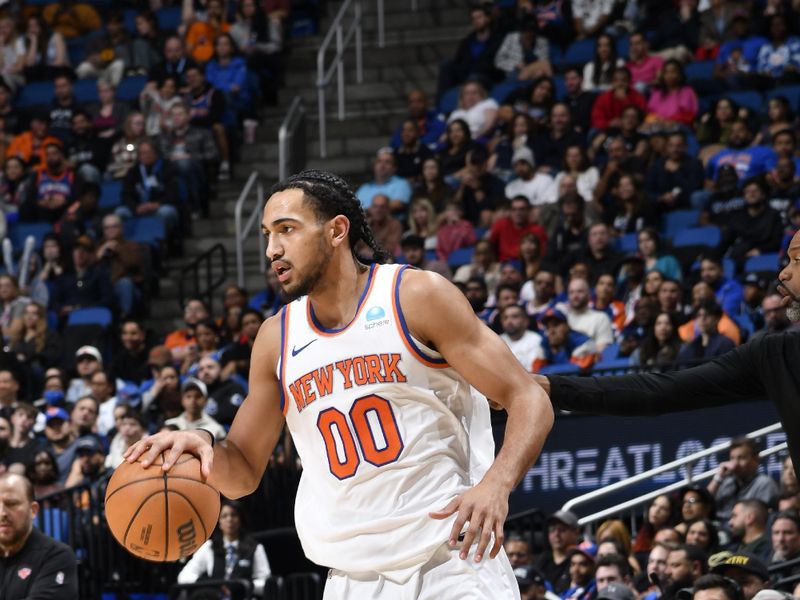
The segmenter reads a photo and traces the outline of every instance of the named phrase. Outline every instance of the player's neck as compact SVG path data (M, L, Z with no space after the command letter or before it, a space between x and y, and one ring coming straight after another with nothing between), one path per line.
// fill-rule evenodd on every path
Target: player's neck
M315 316L320 323L327 328L336 329L343 327L350 323L354 317L358 306L359 300L367 285L370 269L364 265L354 261L350 252L332 256L331 263L320 281L315 285L314 289L309 295L309 300L312 304Z

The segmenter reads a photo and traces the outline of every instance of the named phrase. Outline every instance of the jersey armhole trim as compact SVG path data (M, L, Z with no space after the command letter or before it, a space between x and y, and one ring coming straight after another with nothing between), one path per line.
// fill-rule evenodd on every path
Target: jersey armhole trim
M406 265L398 268L394 275L392 299L392 304L395 321L398 331L403 342L412 355L424 365L433 368L441 369L451 367L444 358L431 357L424 352L417 344L411 335L405 320L400 303L400 286L403 273L409 267Z
M288 402L286 401L285 382L286 357L287 325L289 309L289 305L285 305L281 311L280 323L281 327L280 340L280 366L278 375L280 391L280 409L285 417L288 410Z

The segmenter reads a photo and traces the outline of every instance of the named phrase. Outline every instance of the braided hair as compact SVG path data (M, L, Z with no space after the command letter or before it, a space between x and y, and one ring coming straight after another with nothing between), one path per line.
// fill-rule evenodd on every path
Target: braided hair
M363 241L373 252L373 261L380 264L388 261L391 255L379 245L368 223L360 202L346 182L340 177L332 173L319 170L304 170L275 185L271 191L271 195L289 189L298 189L303 191L305 201L310 203L321 222L331 219L338 215L343 215L350 221L350 227L348 236L351 250L355 259L360 260L355 249L359 241Z

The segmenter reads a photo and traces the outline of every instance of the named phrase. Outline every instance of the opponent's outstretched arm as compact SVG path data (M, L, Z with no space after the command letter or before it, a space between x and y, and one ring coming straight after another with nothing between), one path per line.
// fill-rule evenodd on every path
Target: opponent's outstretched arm
M450 534L450 544L454 546L465 522L469 522L460 557L465 558L476 536L480 535L475 560L480 562L494 532L495 541L489 556L496 556L503 544L503 525L508 512L508 498L513 488L536 460L553 423L553 411L545 393L522 367L502 340L477 318L462 293L448 281L434 273L421 271L406 271L401 282L400 300L411 334L420 341L434 348L479 391L507 410L508 417L503 445L494 462L480 483L439 510L431 513L431 517L442 519L459 513Z
M279 439L284 423L284 417L280 408L280 387L277 376L277 367L280 351L280 322L278 317L273 317L262 325L252 349L248 396L239 409L226 439L218 443L212 448L208 434L198 430L161 433L147 437L133 445L125 454L126 461L133 462L140 457L144 466L151 464L159 454L167 452L163 469L168 470L183 452L188 452L200 458L203 473L208 479L209 483L229 498L237 498L253 492L260 482L269 459Z

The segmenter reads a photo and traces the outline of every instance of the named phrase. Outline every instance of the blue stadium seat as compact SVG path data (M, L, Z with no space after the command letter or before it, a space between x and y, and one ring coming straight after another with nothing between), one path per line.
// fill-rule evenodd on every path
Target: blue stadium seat
M571 364L561 364L557 365L549 365L542 368L538 373L542 375L553 375L560 374L558 375L578 374L582 370L577 365Z
M700 150L700 145L694 133L686 131L686 136L687 152L689 156L697 156Z
M75 66L79 65L86 57L86 38L80 38L76 40L71 40L67 42L67 50L71 64Z
M159 9L155 12L159 28L163 31L175 31L181 23L181 6L170 6Z
M442 96L439 102L439 112L446 114L453 112L457 108L460 91L460 87L453 87L445 92Z
M549 45L549 52L550 62L552 66L556 67L562 65L564 62L564 54L561 47L551 42Z
M127 239L156 246L167 237L163 221L157 217L153 216L146 216L128 219L124 223L124 232Z
M448 263L451 268L455 269L463 265L471 263L474 255L474 247L469 247L467 248L461 248L454 251L448 256Z
M566 50L564 57L564 63L571 65L582 65L592 60L594 55L595 45L595 39L586 39L584 40L579 40L571 44Z
M671 238L680 230L689 228L698 225L700 213L699 210L688 209L684 210L678 210L667 212L663 218L663 233L666 237Z
M739 106L748 108L757 113L761 113L764 109L764 98L759 92L749 90L745 91L736 91L726 93L718 97L728 97Z
M50 104L54 96L54 86L51 80L50 81L37 82L29 83L22 88L19 96L15 104L19 108L26 108L36 106L45 106Z
M620 38L616 40L616 46L617 56L623 58L623 61L627 59L629 52L629 37L625 36Z
M618 356L620 347L618 343L612 343L604 348L601 354L601 361L609 361L616 360Z
M67 326L82 325L98 325L105 328L111 325L113 318L111 311L106 307L93 307L77 309L70 313L67 320Z
M69 517L68 512L60 508L45 506L38 514L36 520L36 524L40 531L52 538L65 543L69 543Z
M135 76L133 77L125 77L120 83L117 89L117 99L124 102L137 100L147 81L147 76Z
M771 253L747 258L744 265L744 273L759 272L777 272L780 264L780 255L777 253Z
M687 81L706 80L710 80L713 76L715 61L700 61L688 63L684 68Z
M45 235L53 230L52 224L45 222L23 223L18 222L9 226L7 232L7 236L11 241L15 249L21 250L27 237L32 235L35 239L35 249L40 250L42 246L42 242Z
M131 34L136 34L137 31L136 26L136 17L139 11L132 9L125 9L123 13L124 22L124 26L127 32Z
M491 89L490 96L499 103L501 103L512 93L528 84L528 82L520 81L516 79L506 79L506 80L497 84Z
M742 341L745 341L751 337L755 332L755 326L752 320L746 315L732 315L733 319L736 323L740 330L742 334Z
M99 202L99 208L102 210L111 210L121 205L122 203L121 195L122 189L122 183L119 181L107 181L102 183L101 188L101 192Z
M429 261L434 261L438 259L438 256L435 250L426 250L425 253L425 259Z
M96 103L99 102L99 97L97 89L97 79L82 79L75 82L73 86L74 93L77 101L82 104Z
M791 109L796 112L800 107L800 85L791 85L789 86L781 86L767 92L766 96L767 100L775 97L782 96L786 98L789 103Z
M621 375L627 373L630 367L630 359L626 357L621 358L617 358L610 360L604 359L597 363L593 367L593 373L597 375L602 375L606 376L613 375ZM596 371L607 371L603 373L599 373Z
M718 247L721 239L721 234L719 228L715 226L706 226L704 227L699 227L684 229L676 233L673 239L673 246L677 247L696 246Z
M553 76L553 81L555 88L555 97L557 101L561 101L566 97L567 92L565 84L564 75L557 74Z
M637 251L638 247L638 236L635 232L633 233L625 234L616 239L616 246L619 251L626 253L632 253Z

